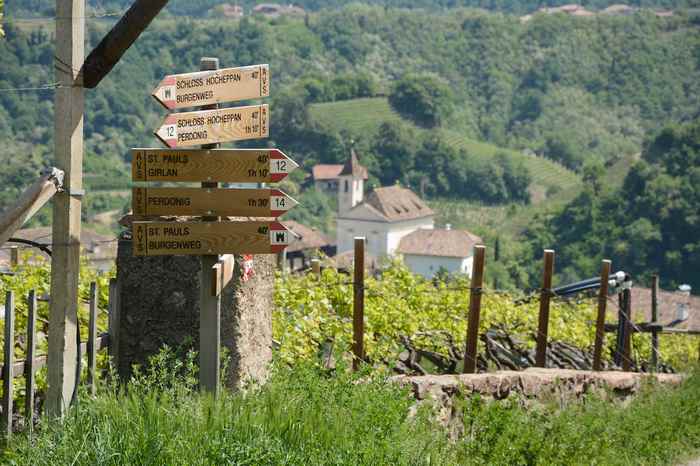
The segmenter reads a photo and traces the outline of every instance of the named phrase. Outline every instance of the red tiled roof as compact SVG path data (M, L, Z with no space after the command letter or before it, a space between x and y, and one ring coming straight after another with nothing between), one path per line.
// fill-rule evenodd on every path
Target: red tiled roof
M337 164L318 164L313 166L312 171L312 176L315 181L324 180L332 180L338 178L343 169L343 165Z
M291 230L298 238L292 240L290 244L287 248L287 252L292 252L311 249L319 249L328 246L330 243L326 237L319 231L294 221L282 221L281 223L287 228Z
M415 219L433 215L434 213L422 199L409 189L397 185L395 186L376 188L369 194L364 202L355 207L356 209L363 204L375 209L379 215L383 217L388 221L395 221Z
M688 307L688 320L673 326L677 328L683 328L696 330L700 330L700 296L683 296L680 292L672 291L659 290L657 297L658 303L658 321L665 325L672 323L676 318L676 312L678 304L685 303ZM634 322L649 322L651 319L651 288L633 286L631 289L631 296L632 318ZM618 309L618 305L617 298L611 298L613 304L608 306L608 312L613 321L617 321Z
M474 245L483 243L481 238L465 230L425 229L419 229L402 238L397 249L397 253L404 254L434 256L465 258L472 255Z

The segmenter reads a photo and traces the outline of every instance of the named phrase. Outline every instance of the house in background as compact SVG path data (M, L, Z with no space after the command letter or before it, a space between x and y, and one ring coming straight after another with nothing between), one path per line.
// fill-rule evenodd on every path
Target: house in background
M398 186L376 188L364 197L364 181L367 177L367 169L360 164L353 150L351 156L338 177L337 253L341 254L354 248L354 237L361 236L366 237L366 252L370 255L380 258L394 253L401 239L405 236L419 229L432 229L434 225L434 213L422 199L409 189Z
M334 196L338 194L339 185L341 176L347 176L347 170L352 170L352 167L345 167L349 164L317 164L312 167L312 179L316 190L321 191ZM366 181L368 177L366 168L360 165L357 161L357 156L353 148L351 151L350 165L354 162L358 167L362 181Z
M295 238L290 243L282 255L287 262L286 265L287 270L294 271L301 270L308 268L311 259L318 257L320 252L328 256L333 255L335 249L331 242L318 230L294 221L282 221L283 225L294 233Z
M448 224L445 229L423 229L417 230L403 237L395 253L402 255L404 263L413 273L421 275L426 278L431 278L442 269L451 274L461 273L471 277L473 262L473 249L475 245L484 243L481 238L465 230L452 230Z
M335 196L337 193L339 176L343 169L344 165L340 164L317 164L312 167L312 180L316 190Z
M110 271L115 263L117 255L117 240L113 237L102 235L83 227L81 231L81 255L85 256L90 266L102 272ZM17 230L12 237L25 240L50 249L52 245L52 227L38 227ZM21 251L31 251L37 256L42 257L46 260L50 260L50 256L37 247L25 244L7 242L0 249L0 269L6 269L10 263L10 246L18 246Z
M665 326L696 331L700 331L700 296L690 294L690 288L684 290L667 291L659 289L657 295L657 321ZM633 286L631 290L632 319L635 323L651 321L652 291L649 287ZM613 299L608 307L608 322L617 321L619 312L618 299Z

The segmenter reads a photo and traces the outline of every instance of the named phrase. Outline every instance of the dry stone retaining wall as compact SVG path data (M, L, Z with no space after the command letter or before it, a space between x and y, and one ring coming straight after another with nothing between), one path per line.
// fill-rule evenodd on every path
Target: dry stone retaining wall
M419 405L424 402L435 403L437 410L438 421L443 425L449 427L452 435L458 435L461 428L461 413L455 400L474 394L478 394L488 399L501 400L514 395L526 401L546 401L555 399L562 403L574 401L589 393L594 393L610 397L614 400L626 400L638 392L640 388L645 382L654 381L665 385L674 386L681 384L682 376L678 374L646 374L631 372L603 371L599 372L589 371L558 369L531 368L523 371L501 371L490 373L450 375L402 376L391 377L394 382L409 386Z

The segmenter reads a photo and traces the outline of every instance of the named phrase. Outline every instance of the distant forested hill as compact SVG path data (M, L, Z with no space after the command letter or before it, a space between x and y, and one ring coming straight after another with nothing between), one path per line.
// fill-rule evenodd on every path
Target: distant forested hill
M535 223L525 236L532 242L528 261L540 256L542 248L558 243L557 268L564 277L596 276L602 258L611 258L615 270L622 269L632 273L636 281L648 282L651 273L659 273L664 287L674 287L684 283L691 284L696 291L700 286L700 181L700 119L680 125L669 125L646 145L640 161L633 166L619 189L606 189L598 172L589 172L586 177L586 189L561 212Z
M293 4L310 11L317 11L330 8L339 9L351 4L363 4L394 8L441 10L459 8L476 8L522 15L533 12L539 8L557 6L573 3L569 0L392 0L298 0L293 2L280 1L281 4ZM255 5L263 3L275 3L262 0L170 0L166 10L173 14L200 17L207 16L214 7L225 3L242 6L246 11L250 11ZM582 0L577 3L593 10L602 9L613 4L624 3L633 6L648 8L681 9L698 6L693 0L634 0L623 2L616 0ZM28 15L37 16L53 14L55 4L54 0L11 0L8 5L9 14L24 16ZM87 0L89 7L96 11L111 11L124 9L131 4L133 0Z
M700 33L692 19L680 14L665 19L643 12L627 17L578 18L561 15L540 15L523 24L516 16L456 9L448 13L402 10L356 4L335 10L324 10L299 19L195 19L164 16L156 20L98 89L87 91L86 138L88 183L115 190L129 179L123 164L129 160L129 147L158 144L151 134L167 112L147 95L164 74L197 70L200 56L219 56L223 67L268 62L272 67L271 138L266 143L277 144L305 164L341 161L347 154L350 135L314 122L307 112L310 104L364 97L386 96L403 115L426 127L434 125L475 140L484 139L501 146L541 154L580 172L590 159L610 164L622 155L639 152L645 135L668 123L690 119L700 109ZM0 42L0 161L5 169L0 174L0 208L6 204L37 168L48 164L53 128L52 90L19 90L53 83L53 34L43 22L7 23L7 38ZM378 129L353 136L354 144L377 157L400 157L400 150L389 155L394 143L412 142L411 134L395 127L386 137ZM460 193L425 157L415 157L414 189L428 177L436 193ZM105 20L88 19L88 49L96 44L111 24ZM461 165L462 155L446 153L452 162L450 172L458 180L471 173ZM415 141L427 154L449 150L437 140ZM421 99L420 113L411 115L412 107L401 104L414 98ZM396 159L396 176L403 170ZM508 193L492 198L509 199Z

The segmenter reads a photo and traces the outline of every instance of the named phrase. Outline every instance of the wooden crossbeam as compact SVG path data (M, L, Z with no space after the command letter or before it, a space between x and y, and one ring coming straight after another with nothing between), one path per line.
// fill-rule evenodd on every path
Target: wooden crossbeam
M3 245L6 241L10 239L15 232L55 195L58 191L62 189L64 172L56 168L52 168L34 183L29 188L23 192L15 206L0 214L0 245Z
M89 55L83 64L81 70L83 77L83 88L95 88L112 69L128 49L148 26L155 17L168 2L168 0L136 0L129 9Z

